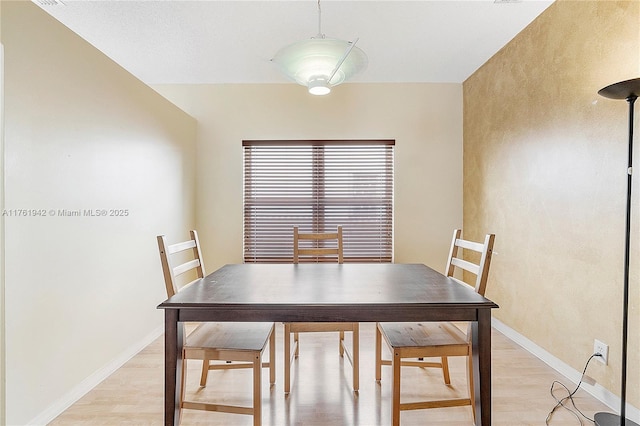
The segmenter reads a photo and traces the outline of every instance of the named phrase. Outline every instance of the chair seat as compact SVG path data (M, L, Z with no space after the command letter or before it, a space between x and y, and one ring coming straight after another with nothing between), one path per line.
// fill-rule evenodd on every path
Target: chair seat
M194 349L199 349L214 350L219 349L245 351L262 351L265 347L269 339L270 334L273 327L273 323L254 322L227 322L223 323L202 323L187 336L185 346Z
M468 342L466 334L460 330L457 326L449 322L419 323L386 322L384 323L379 323L378 326L389 346L396 348L418 348L425 347L436 348L441 346L451 348L452 345L468 346Z

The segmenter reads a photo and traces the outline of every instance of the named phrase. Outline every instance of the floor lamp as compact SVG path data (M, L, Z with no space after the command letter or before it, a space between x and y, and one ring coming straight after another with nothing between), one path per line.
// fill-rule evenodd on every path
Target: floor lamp
M595 414L594 418L596 426L640 426L636 423L627 419L625 414L626 406L627 349L628 323L629 279L631 209L632 165L634 115L634 104L640 93L640 78L623 81L602 88L598 93L602 96L613 99L625 99L629 105L628 157L627 198L626 223L625 260L623 300L622 345L621 401L620 415L602 412Z

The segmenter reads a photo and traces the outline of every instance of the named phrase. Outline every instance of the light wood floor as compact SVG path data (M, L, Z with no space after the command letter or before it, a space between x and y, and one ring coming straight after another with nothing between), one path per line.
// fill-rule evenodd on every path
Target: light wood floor
M361 342L360 393L352 393L351 369L348 360L338 357L337 334L311 333L301 335L301 356L292 368L292 391L287 398L283 392L282 324L277 324L277 379L275 385L269 389L267 369L263 369L263 424L270 426L309 425L352 425L373 426L390 424L390 367L384 367L381 385L374 381L374 324L361 324ZM50 425L160 425L163 421L163 338L159 338L53 421ZM559 380L572 390L575 385L494 329L492 347L493 391L493 424L506 426L527 425L544 425L546 416L556 403L549 392L552 381ZM403 368L402 400L406 402L430 395L466 395L465 367L462 359L450 358L452 386L444 386L439 369ZM188 390L191 398L215 398L249 404L251 396L251 370L233 370L211 373L207 387L198 389L199 364L191 361L188 370ZM401 412L401 425L471 425L472 419L470 407ZM252 425L251 416L184 410L182 425ZM581 389L574 397L577 407L591 419L595 412L610 410ZM557 410L549 425L581 425L579 421L567 410ZM583 418L584 425L591 424Z

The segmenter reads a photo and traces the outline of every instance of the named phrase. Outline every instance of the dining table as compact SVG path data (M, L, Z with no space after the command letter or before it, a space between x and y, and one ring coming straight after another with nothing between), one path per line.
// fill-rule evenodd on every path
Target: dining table
M423 264L387 263L300 263L245 263L226 265L200 279L159 305L165 315L165 425L179 424L182 375L182 349L185 337L182 322L386 322L463 321L471 322L475 416L476 425L490 426L492 406L491 385L491 309L499 308L497 304L475 292L472 287L462 284Z

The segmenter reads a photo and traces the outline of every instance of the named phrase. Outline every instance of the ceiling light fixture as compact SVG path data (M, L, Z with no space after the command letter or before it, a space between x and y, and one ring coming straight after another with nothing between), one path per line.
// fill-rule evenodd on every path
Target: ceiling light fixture
M366 68L368 61L366 54L355 45L358 39L352 42L325 37L321 30L321 15L320 0L318 0L318 35L307 40L300 41L285 47L278 51L272 60L280 69L283 73L300 85L306 86L311 94L318 95L325 95L331 92L331 87L338 85Z

